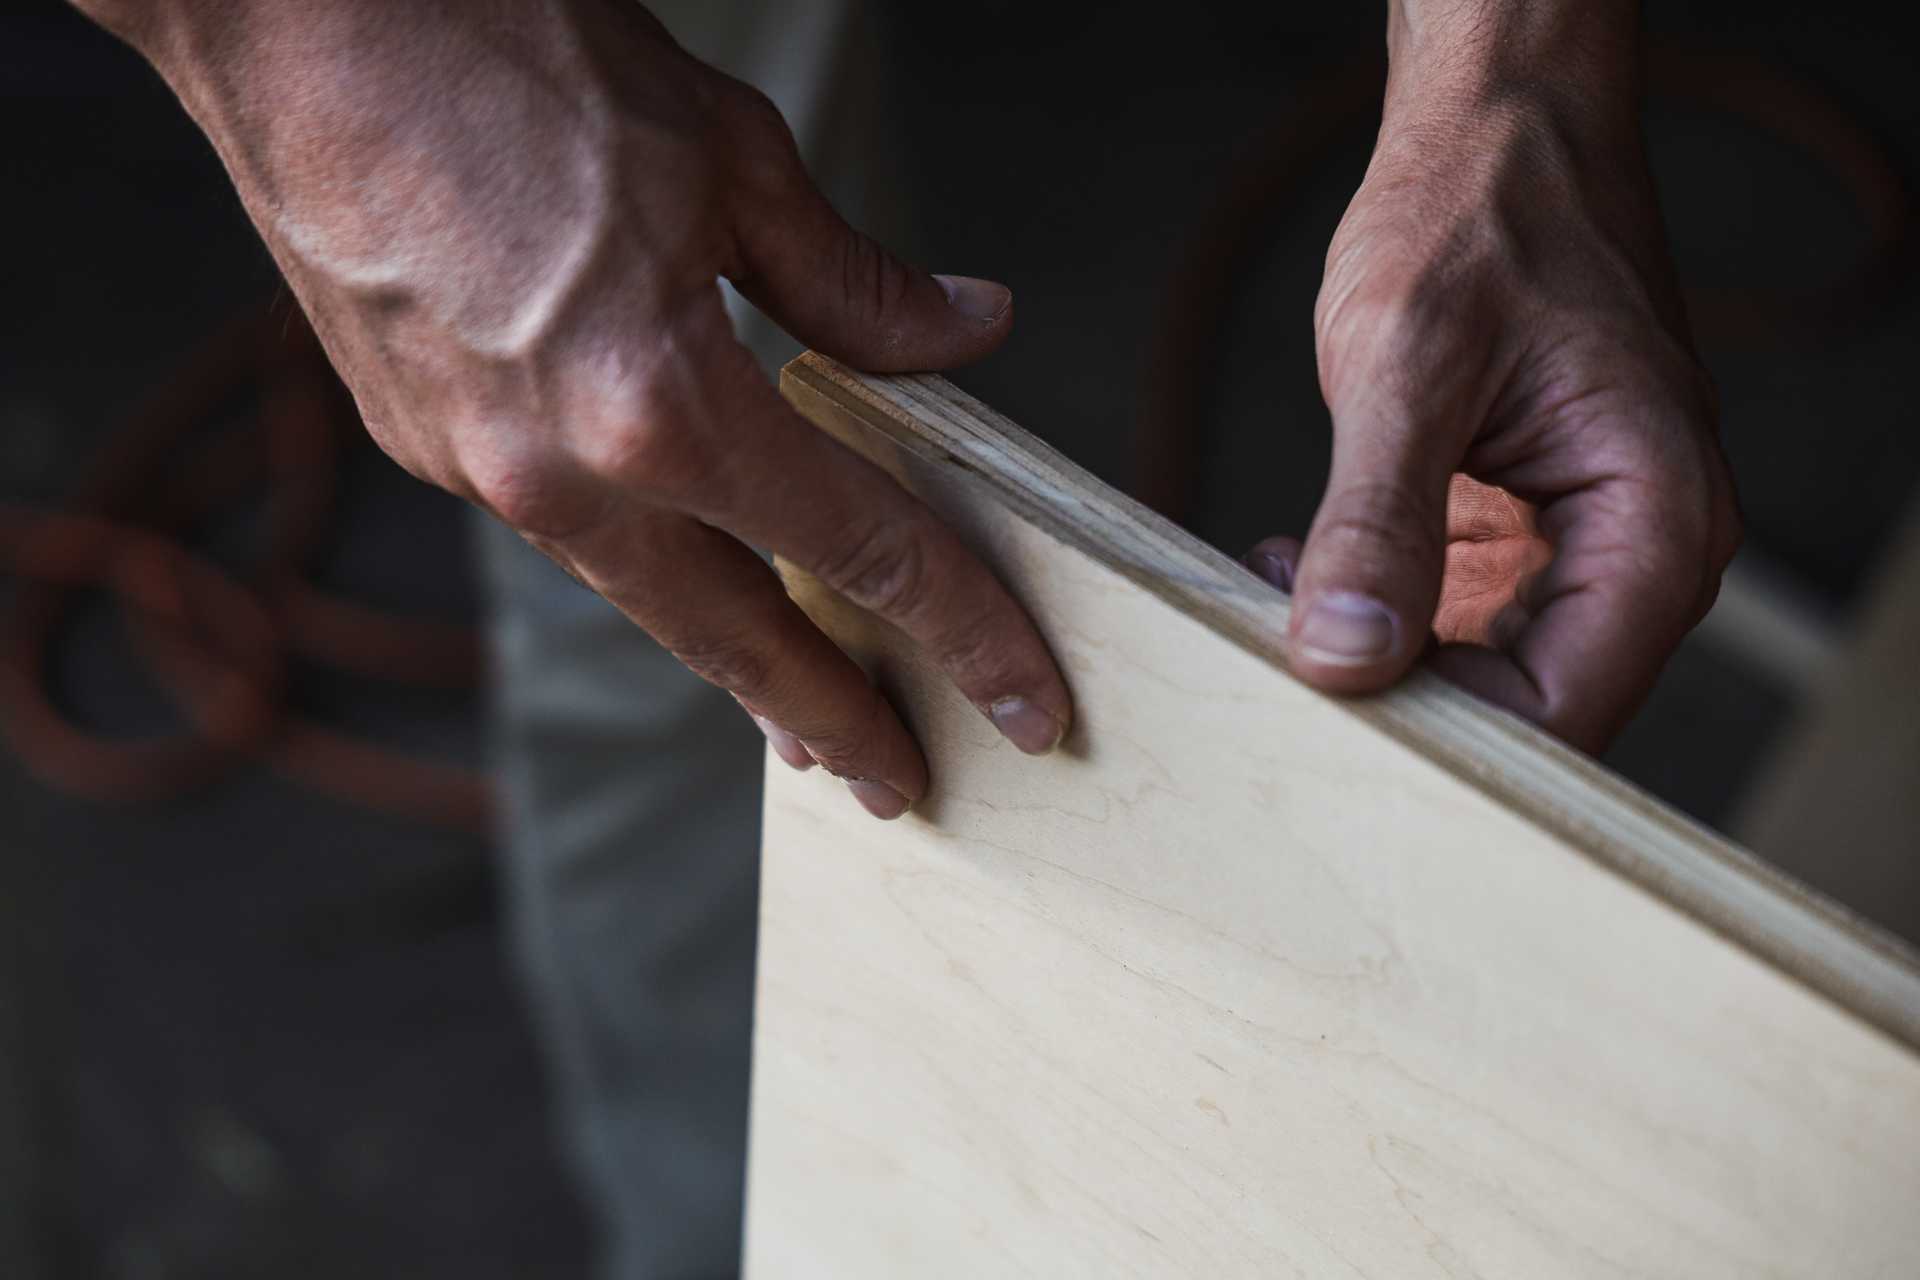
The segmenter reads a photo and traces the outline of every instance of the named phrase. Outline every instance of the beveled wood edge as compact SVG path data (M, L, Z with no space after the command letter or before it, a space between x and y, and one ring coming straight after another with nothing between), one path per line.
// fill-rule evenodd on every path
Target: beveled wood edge
M1421 670L1390 692L1362 699L1328 699L1436 764L1909 1048L1920 1049L1920 955L1906 944L1513 715L1497 709ZM937 375L867 375L809 351L784 367L781 389L803 414L865 455L874 442L849 438L822 408L838 413L929 462L964 470L1020 518L1101 563L1284 673L1288 599L1225 555L1104 483L1017 425Z

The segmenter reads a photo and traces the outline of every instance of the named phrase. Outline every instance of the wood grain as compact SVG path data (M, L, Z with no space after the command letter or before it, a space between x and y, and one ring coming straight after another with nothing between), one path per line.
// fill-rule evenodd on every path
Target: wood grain
M1920 1062L1904 1042L1920 1024L1920 974L1905 951L1584 761L1433 681L1358 705L1324 699L1290 678L1278 656L1285 602L1233 564L1152 518L936 378L864 379L810 356L788 369L785 390L807 416L890 469L959 528L1027 604L1068 671L1080 717L1065 750L1038 762L1017 754L889 628L797 578L795 594L881 680L929 749L936 790L916 813L891 826L863 819L834 779L769 765L746 1259L753 1276L1911 1276L1920 1242Z

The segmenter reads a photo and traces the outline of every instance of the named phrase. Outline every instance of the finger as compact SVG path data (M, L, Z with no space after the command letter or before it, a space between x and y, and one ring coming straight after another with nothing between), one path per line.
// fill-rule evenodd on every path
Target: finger
M772 569L737 540L689 518L633 504L625 506L560 547L546 548L700 676L729 691L768 733L778 755L797 768L812 760L846 781L857 800L878 818L897 818L926 793L927 773L923 756L894 711L856 665L820 632L788 597Z
M775 754L796 771L804 772L812 768L817 763L798 738L782 729L766 717L749 711L748 715L761 730Z
M1692 530L1696 522L1666 508L1648 491L1628 481L1610 481L1560 499L1541 509L1539 523L1555 550L1545 569L1524 582L1515 604L1524 617L1503 649L1453 644L1440 649L1432 664L1439 673L1480 696L1517 712L1584 751L1600 752L1650 691L1667 657L1712 603L1720 575Z
M1440 602L1431 627L1440 643L1461 642L1498 646L1508 642L1525 613L1513 601L1518 585L1536 575L1551 560L1551 548L1537 530L1533 508L1508 491L1456 473L1451 479L1448 498L1445 564Z
M1444 561L1446 495L1449 475L1457 458L1432 447L1398 406L1368 406L1352 414L1336 411L1332 465L1327 490L1297 564L1294 610L1289 628L1289 659L1294 672L1310 683L1333 692L1363 692L1382 688L1401 676L1422 652L1438 600Z
M742 184L743 194L733 212L738 262L727 274L737 289L791 334L809 346L861 368L885 372L946 369L976 361L1000 346L1012 328L1012 295L1004 285L967 276L935 276L902 261L879 243L848 225L810 181L782 125L783 154L774 179Z
M739 438L705 492L692 498L700 518L785 557L852 601L899 627L934 660L967 698L1018 748L1033 755L1053 749L1072 720L1072 702L1064 680L1034 623L989 570L936 515L881 469L802 420L751 367L751 357L736 346L713 371L707 385L728 389L720 410Z
M1292 594L1302 544L1299 539L1283 536L1264 538L1243 556L1243 563L1259 576L1282 592Z

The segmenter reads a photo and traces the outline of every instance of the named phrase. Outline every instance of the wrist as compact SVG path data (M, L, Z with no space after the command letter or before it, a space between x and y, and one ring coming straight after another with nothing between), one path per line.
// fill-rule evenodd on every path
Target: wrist
M1389 73L1382 135L1443 120L1457 125L1479 120L1542 120L1561 133L1624 138L1636 133L1639 89L1638 0L1390 0L1388 25Z

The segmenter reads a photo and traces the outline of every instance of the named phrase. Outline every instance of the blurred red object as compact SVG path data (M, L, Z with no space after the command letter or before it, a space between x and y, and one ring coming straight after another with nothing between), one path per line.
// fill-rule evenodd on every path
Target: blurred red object
M210 782L244 759L264 759L285 775L348 802L429 823L476 831L489 829L493 800L486 778L471 770L402 754L289 713L283 693L290 656L389 681L456 687L477 683L483 660L475 634L465 627L386 614L318 589L305 575L329 530L343 432L360 430L356 414L304 317L291 306L249 311L211 339L111 442L86 486L61 510L0 503L0 567L24 580L0 638L0 729L32 773L54 787L102 801L152 801ZM83 727L56 705L47 678L53 648L84 590L110 591L129 611L140 656L183 712L189 728L172 738L118 740ZM184 529L225 505L259 497L267 495L264 551L244 576L219 566L184 542ZM258 394L258 420L183 461L187 438L248 388Z

